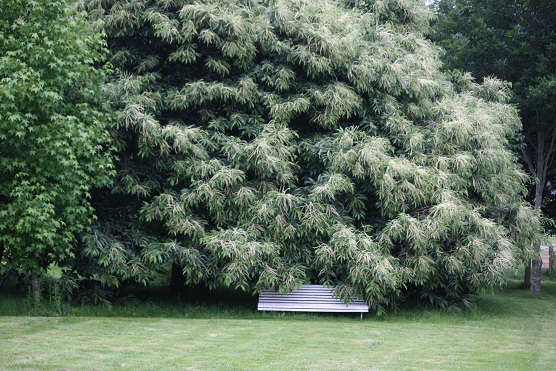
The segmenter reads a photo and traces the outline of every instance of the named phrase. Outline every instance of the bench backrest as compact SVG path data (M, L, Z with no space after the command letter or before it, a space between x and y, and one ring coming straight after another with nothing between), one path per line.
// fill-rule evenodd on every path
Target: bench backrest
M289 294L283 295L276 291L270 290L262 291L259 297L258 311L281 311L310 312L344 312L367 313L370 307L362 300L352 301L347 304L342 300L334 296L333 288L320 285L303 285L300 289L291 291Z

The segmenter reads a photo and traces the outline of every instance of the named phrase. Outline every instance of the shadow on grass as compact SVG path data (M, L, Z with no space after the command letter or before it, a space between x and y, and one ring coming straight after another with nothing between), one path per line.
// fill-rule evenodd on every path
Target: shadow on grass
M32 309L27 295L8 287L0 288L0 316L50 316L63 315L79 317L149 317L153 318L226 319L273 319L310 321L318 319L320 321L359 321L359 315L341 314L257 312L257 297L245 292L229 289L223 289L211 291L200 289L187 289L177 295L171 293L167 287L132 289L124 293L110 305L79 305L66 303L63 314L49 306L48 300L44 300L41 308ZM556 280L552 277L543 277L542 290L541 295L532 295L529 291L522 288L520 281L512 280L500 291L483 293L476 298L472 309L460 310L445 310L410 307L403 308L384 317L378 318L372 313L366 314L363 320L397 321L414 320L428 320L432 318L440 321L453 322L499 318L522 318L554 311L554 303L556 299Z
M166 287L137 288L121 292L117 299L110 305L81 305L73 303L65 303L65 308L63 314L56 310L49 302L48 298L42 301L40 307L34 308L25 294L12 288L0 288L0 316L35 316L50 317L55 316L94 317L176 318L199 319L276 319L310 321L317 319L327 321L350 320L359 320L359 315L304 313L257 312L257 305L258 297L245 292L231 289L207 290L189 288L178 294L174 294Z
M529 290L525 289L521 281L516 279L510 279L506 285L500 289L481 293L472 300L472 307L464 309L453 307L446 309L432 309L427 307L411 306L405 306L390 315L379 320L408 321L431 321L447 323L459 323L467 321L486 321L494 319L501 319L514 318L518 321L524 318L529 318L533 316L544 316L551 313L555 315L556 289L556 277L543 275L542 286L542 291L540 295L531 294Z
M548 277L543 277L542 284L541 294L535 295L525 288L521 280L511 280L500 292L484 293L476 300L478 311L490 317L497 316L502 317L506 316L519 317L529 317L535 314L542 314L553 307L556 299L556 281Z

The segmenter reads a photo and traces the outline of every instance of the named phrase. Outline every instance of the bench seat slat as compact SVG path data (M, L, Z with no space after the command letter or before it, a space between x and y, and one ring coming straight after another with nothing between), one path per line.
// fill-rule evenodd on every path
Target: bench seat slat
M334 296L333 288L317 285L303 285L300 289L292 291L284 295L279 292L269 290L261 292L259 298L258 311L280 311L284 312L288 311L303 312L342 312L365 313L369 311L368 305L363 301L358 300L347 303Z
M274 309L266 308L262 308L258 310L261 311L296 312L309 312L316 313L314 312L323 313L367 313L369 312L361 309L357 310L356 309L350 310L343 309L325 308L278 308Z
M365 306L350 305L348 306L341 304L332 304L322 305L307 303L302 304L304 305L291 305L287 303L274 304L270 305L263 303L259 305L259 311L262 308L276 308L276 310L280 310L284 308L287 308L291 310L307 308L305 309L323 309L327 308L337 310L343 310L350 311L348 310L359 311L363 310L368 312L368 308Z
M342 301L313 301L309 300L287 301L267 301L263 300L258 303L269 305L280 305L285 303L292 306L314 305L319 306L331 305L335 305L343 307L362 306L366 306L366 303L360 302L350 302L346 304Z
M274 303L278 304L281 303L286 302L296 305L294 304L312 303L325 305L323 304L340 304L346 306L346 304L353 305L366 305L366 303L358 301L353 301L346 303L340 300L332 300L329 298L322 298L315 300L312 298L296 298L292 300L289 297L287 301L274 298L264 298L259 300L259 303L266 303L270 304Z

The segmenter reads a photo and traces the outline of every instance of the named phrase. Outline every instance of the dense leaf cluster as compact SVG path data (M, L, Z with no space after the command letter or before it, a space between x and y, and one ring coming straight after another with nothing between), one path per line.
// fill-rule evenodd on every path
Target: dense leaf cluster
M100 220L85 238L81 269L107 284L117 285L123 280L148 281L152 272L169 263L179 264L188 284L224 285L250 290L272 287L288 290L308 281L335 285L340 297L363 296L379 310L409 296L436 305L448 305L478 290L502 283L505 271L527 252L535 231L535 215L522 202L526 178L508 147L521 127L515 110L507 104L507 86L492 78L479 85L465 76L454 82L440 74L437 51L424 37L431 14L418 0L351 1L313 0L133 0L90 0L82 3L98 27L107 33L112 65L120 72L110 99L119 113L115 141L119 149L116 185L94 194Z

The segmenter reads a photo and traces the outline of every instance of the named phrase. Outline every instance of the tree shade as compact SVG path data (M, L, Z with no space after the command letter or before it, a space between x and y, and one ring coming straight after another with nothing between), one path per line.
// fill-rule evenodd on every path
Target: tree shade
M508 146L521 129L516 110L507 104L508 86L494 78L477 85L467 74L451 79L439 72L438 52L424 37L431 14L418 0L364 1L299 0L119 1L84 1L83 6L107 35L112 64L121 72L111 99L120 112L116 140L120 151L116 187L96 193L95 202L100 217L83 250L84 265L102 282L114 285L126 279L147 282L151 273L168 262L180 265L187 284L223 285L249 290L274 287L284 291L308 282L332 284L340 297L362 296L379 311L406 298L443 306L464 300L479 289L499 285L516 260L528 254L537 216L522 202L527 179Z

